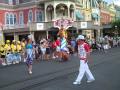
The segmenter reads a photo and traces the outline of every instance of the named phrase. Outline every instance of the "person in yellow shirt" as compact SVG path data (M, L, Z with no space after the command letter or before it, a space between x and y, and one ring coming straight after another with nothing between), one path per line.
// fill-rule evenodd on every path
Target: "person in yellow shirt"
M16 41L14 40L13 39L11 46L11 50L13 58L12 57L12 62L13 64L17 63L17 59L16 55L17 51Z
M22 52L21 50L21 55L23 62L26 62L26 58L25 55L26 57L25 51L25 47L26 43L25 39L22 39L21 44Z
M6 65L5 58L5 53L4 44L3 42L0 46L0 60L2 61L2 65L5 66Z
M11 52L10 40L6 40L6 43L4 48L5 50L6 55L7 54Z
M11 45L11 49L12 53L16 53L17 49L16 45L16 41L14 40L13 40Z
M17 58L17 62L19 63L21 60L21 53L22 49L20 41L17 41L17 46L16 44L17 48L16 46L17 52L16 56Z
M22 47L20 41L17 41L17 52L21 53L20 52L22 51Z
M11 49L10 40L6 40L6 43L4 48L5 50L5 55L6 61L8 65L12 64L12 58Z

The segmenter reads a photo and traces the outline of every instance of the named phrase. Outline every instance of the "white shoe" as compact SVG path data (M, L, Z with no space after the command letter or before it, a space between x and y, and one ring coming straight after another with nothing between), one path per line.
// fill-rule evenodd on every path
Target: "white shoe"
M16 62L13 62L13 64L16 64Z
M6 63L2 63L3 67L4 66L8 65Z
M7 63L7 65L11 65L13 63Z
M87 83L90 83L96 80L94 79L90 79L92 80L88 80Z
M57 58L58 58L58 56L54 57Z
M52 58L55 59L57 57L53 56Z
M80 86L81 82L78 82L76 81L72 83L75 85L79 84Z
M29 71L29 74L32 74L32 71Z
M26 59L24 57L24 62L26 62Z
M19 62L20 61L16 61L17 65Z

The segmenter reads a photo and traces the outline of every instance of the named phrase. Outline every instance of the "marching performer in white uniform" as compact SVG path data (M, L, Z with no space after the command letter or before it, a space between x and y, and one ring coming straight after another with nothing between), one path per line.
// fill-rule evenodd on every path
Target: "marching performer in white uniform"
M87 77L88 81L87 80L88 83L94 81L95 79L92 74L88 66L87 61L87 57L90 53L90 48L88 44L86 42L85 44L85 39L83 35L79 35L77 39L78 43L78 55L80 59L80 62L79 73L76 80L74 80L76 81L72 83L75 84L81 84L81 81L84 75L84 73Z

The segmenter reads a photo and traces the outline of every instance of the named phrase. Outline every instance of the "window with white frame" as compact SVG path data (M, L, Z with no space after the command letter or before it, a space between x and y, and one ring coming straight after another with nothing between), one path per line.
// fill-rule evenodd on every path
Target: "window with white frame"
M20 12L19 15L19 23L20 25L24 24L24 21L23 12Z
M28 14L28 22L32 22L33 20L33 13L31 9Z
M36 22L44 21L43 20L43 18L42 11L37 10L36 13Z
M16 5L20 4L19 3L19 0L16 0Z
M9 17L10 21L10 23L8 24L13 25L14 23L14 14L11 13Z
M10 13L6 13L5 16L5 24L8 25L13 25L17 23L16 20L16 14Z
M13 0L9 0L9 4L12 5L13 5Z
M9 23L9 13L6 13L5 16L5 24L8 25Z
M14 24L17 24L16 20L17 22L16 18L16 14L14 14Z

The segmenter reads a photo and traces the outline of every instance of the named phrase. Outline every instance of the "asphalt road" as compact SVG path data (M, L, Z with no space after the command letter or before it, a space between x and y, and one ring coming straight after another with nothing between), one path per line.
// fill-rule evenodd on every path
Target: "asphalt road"
M119 71L120 67L120 55L119 48L117 49L113 49L113 53L112 54L112 50L108 52L108 54L106 53L105 57L102 59L101 60L102 62L95 65L93 65L90 67L93 74L94 75L96 80L95 81L91 83L87 83L86 80L85 76L82 81L81 85L73 85L72 83L75 79L78 73L79 72L71 73L66 75L60 76L62 77L55 78L49 81L43 82L45 83L40 83L30 86L26 88L20 89L23 90L120 90L120 69Z
M81 85L74 85L72 84L75 79L76 79L78 73L79 63L78 57L77 59L76 56L71 56L69 61L67 62L59 63L61 62L51 61L46 61L48 62L43 61L36 63L33 64L33 73L32 75L28 75L28 74L26 71L26 66L25 64L21 64L13 65L5 67L0 67L0 90L120 90L120 77L119 79L120 73L120 69L119 71L120 65L120 48L115 48L108 50L108 52L106 53L99 51L95 51L93 52L89 61L89 65L92 72L95 77L96 80L94 82L87 84L85 76L84 79L82 81Z

